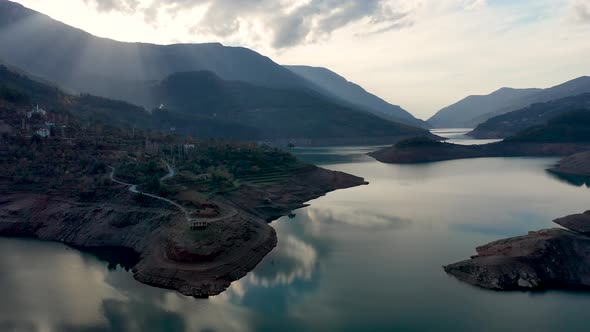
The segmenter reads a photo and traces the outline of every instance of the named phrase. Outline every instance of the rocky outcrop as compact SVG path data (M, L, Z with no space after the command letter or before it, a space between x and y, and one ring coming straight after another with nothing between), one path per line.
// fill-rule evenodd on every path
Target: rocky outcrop
M590 211L580 214L576 214L554 220L554 222L561 226L576 232L581 233L585 235L590 235Z
M551 170L558 173L575 175L582 176L586 176L590 177L590 151L587 151L569 156L560 160L558 164L553 168Z
M590 229L590 212L580 215L575 215L559 219L554 222L571 229L551 229L531 232L527 235L497 241L477 248L477 254L470 259L443 267L447 273L466 283L493 290L544 289L553 288L581 288L590 287L590 238L586 235Z

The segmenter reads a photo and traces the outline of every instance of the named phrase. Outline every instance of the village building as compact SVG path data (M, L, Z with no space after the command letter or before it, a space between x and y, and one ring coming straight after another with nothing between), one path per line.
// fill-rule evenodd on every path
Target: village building
M41 128L36 131L36 134L44 138L46 138L50 136L50 130L46 128Z
M34 114L38 114L44 117L46 116L47 112L39 107L37 104L33 109L32 111L28 112L27 113L27 117L30 119Z
M191 230L198 230L207 228L209 224L209 222L201 220L191 220L190 225Z

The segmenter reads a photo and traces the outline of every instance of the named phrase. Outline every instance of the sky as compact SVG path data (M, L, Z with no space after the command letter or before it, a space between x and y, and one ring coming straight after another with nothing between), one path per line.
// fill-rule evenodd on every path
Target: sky
M229 46L244 46L270 57L279 64L297 64L327 67L393 104L400 105L419 118L427 119L437 111L469 95L490 93L502 87L528 88L533 87L543 88L553 86L590 73L590 0L50 0L15 0L21 4L96 35L123 41L141 41L161 44L219 42Z

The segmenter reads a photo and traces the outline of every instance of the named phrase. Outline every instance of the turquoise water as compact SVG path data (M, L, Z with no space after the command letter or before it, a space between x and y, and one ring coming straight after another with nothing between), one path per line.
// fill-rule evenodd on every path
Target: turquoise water
M279 238L279 245L257 268L221 295L207 300L194 299L136 283L128 272L120 268L112 269L94 257L57 244L8 239L0 239L0 290L0 331L314 331L327 330L350 331L578 331L587 329L587 310L590 306L590 293L575 293L563 291L502 293L483 290L461 283L445 274L440 266L470 257L476 246L504 237L524 234L528 231L555 226L551 222L553 218L590 209L590 190L585 186L572 185L547 173L545 169L555 163L556 159L511 158L478 159L403 166L381 164L363 155L374 147L358 148L296 149L302 159L333 169L365 177L371 185L335 192L311 202L311 206L297 211L294 218L283 218L273 223Z

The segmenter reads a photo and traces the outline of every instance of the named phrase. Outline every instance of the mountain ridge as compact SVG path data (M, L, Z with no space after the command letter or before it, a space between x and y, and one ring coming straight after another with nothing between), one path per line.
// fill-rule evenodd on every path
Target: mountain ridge
M162 45L140 42L123 42L95 36L87 32L55 20L46 15L7 0L0 0L0 44L4 46L0 50L0 58L12 65L25 69L28 73L59 84L62 88L80 93L88 93L141 105L149 109L158 106L147 103L149 96L137 92L140 88L178 72L199 71L211 71L226 81L240 81L271 88L284 88L300 90L342 103L345 107L352 107L352 104L275 62L270 58L245 47L230 47L217 43L208 43L198 44L186 43ZM417 125L422 124L408 114L403 122L408 124ZM43 61L39 61L38 54L43 53ZM366 113L367 108L355 107Z
M372 114L391 120L419 127L427 128L430 126L424 121L416 118L410 113L402 108L398 105L391 104L379 97L369 92L361 86L347 79L341 75L325 67L317 67L301 65L285 65L284 67L313 83L335 96L347 102L365 109Z
M482 123L496 116L504 114L524 108L536 103L542 103L590 92L590 76L581 76L565 82L545 89L520 89L504 90L500 89L489 95L467 97L460 101L441 110L428 120L434 127L458 127L473 128ZM513 95L505 96L508 91L516 92Z

